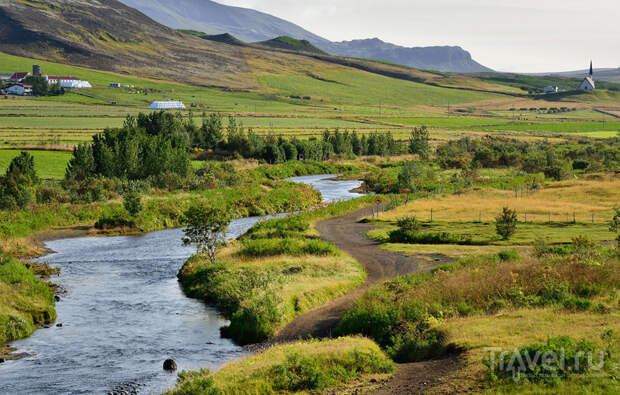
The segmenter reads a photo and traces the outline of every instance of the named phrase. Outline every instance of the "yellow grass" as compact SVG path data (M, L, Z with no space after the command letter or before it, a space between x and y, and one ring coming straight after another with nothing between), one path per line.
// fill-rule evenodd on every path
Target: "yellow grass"
M541 191L517 198L514 191L507 191L491 189L475 189L459 195L448 195L429 200L417 200L381 215L382 220L392 221L407 215L416 215L427 219L432 208L434 220L471 221L480 217L484 221L492 221L505 206L517 210L521 219L524 214L528 214L528 221L546 222L550 214L553 221L568 219L572 222L574 213L579 221L589 221L594 214L595 222L607 222L614 207L620 206L620 181L618 177L609 176L602 180L574 180L545 184Z
M293 267L304 268L300 272L287 275L287 280L281 284L278 294L282 299L283 305L297 304L298 312L285 308L281 310L289 314L283 321L282 326L292 319L295 315L326 303L335 298L345 294L349 291L363 284L366 278L366 273L358 262L350 256L343 253L338 256L304 256L298 257L282 256L262 258L243 258L236 255L240 248L239 243L233 243L219 253L220 260L228 263L233 270L242 270L246 268L259 268L267 270L273 268L280 270Z
M459 371L452 373L448 384L436 389L435 393L441 393L449 385L453 388L480 388L487 385L484 381L487 369L482 362L484 357L489 357L489 353L484 350L488 347L498 347L508 351L533 343L545 343L550 337L567 336L577 339L585 338L603 350L605 346L600 336L605 328L612 328L614 332L613 342L617 345L620 340L620 312L616 309L610 314L587 312L572 313L549 307L550 308L524 309L503 312L494 316L478 315L465 318L452 319L437 325L447 333L447 342L467 349L463 356L463 367ZM522 393L568 393L560 388L548 388L524 385L506 389L506 392L516 391ZM579 387L579 382L575 383L561 383L566 388ZM589 387L593 394L598 392L594 385ZM498 393L499 389L494 387L494 393ZM600 384L609 386L609 382ZM596 383L596 379L591 379Z

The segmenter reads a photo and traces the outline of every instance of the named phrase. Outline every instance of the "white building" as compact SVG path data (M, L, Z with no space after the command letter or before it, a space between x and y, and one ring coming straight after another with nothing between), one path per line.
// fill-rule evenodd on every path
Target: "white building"
M175 109L184 109L186 108L184 104L180 101L156 101L151 104L149 108L153 110Z
M6 93L11 95L22 96L30 95L32 92L32 85L22 84L18 84L10 87L6 89Z
M546 86L545 88L544 86L543 93L545 94L549 94L558 93L559 91L559 87L555 86Z
M585 77L579 88L579 90L584 91L594 90L596 89L594 80L593 79L593 64L591 60L589 75Z
M54 85L59 83L61 87L66 88L92 88L91 84L87 81L83 81L78 78L70 76L45 76L44 78L46 79L49 85Z
M596 89L594 80L593 80L591 76L587 76L589 77L585 77L579 88L579 90L584 91L594 90Z

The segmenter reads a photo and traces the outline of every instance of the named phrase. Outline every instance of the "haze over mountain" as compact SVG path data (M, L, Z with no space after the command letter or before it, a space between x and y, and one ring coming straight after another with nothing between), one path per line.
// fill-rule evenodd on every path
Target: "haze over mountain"
M594 69L594 79L599 81L620 82L620 67L618 68L608 68ZM589 70L587 69L582 70L563 72L536 73L531 75L544 76L557 76L568 77L572 78L577 77L577 78L582 77L588 74Z
M334 55L387 61L416 68L450 72L483 72L492 70L474 61L468 52L457 46L444 46L408 48L384 42L378 39L368 39L338 42L332 42L308 31L295 24L265 13L245 8L227 6L208 0L179 0L172 2L161 0L119 0L127 5L135 8L157 21L170 27L178 29L192 29L211 34L229 33L246 42L267 41L284 35L300 40L306 40L322 50Z

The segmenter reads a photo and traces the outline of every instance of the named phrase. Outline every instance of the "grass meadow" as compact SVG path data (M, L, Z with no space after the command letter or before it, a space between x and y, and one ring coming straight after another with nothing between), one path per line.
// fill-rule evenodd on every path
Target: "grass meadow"
M65 175L66 167L71 157L69 152L48 151L28 150L28 152L34 157L35 169L39 177L47 179L62 179ZM12 150L0 149L0 173L4 173L8 167L12 159L20 154L21 150Z

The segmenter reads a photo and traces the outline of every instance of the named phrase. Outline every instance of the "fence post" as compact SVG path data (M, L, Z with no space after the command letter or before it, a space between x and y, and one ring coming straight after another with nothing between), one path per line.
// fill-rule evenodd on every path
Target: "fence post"
M433 210L431 207L430 214L430 221L432 224L433 220Z
M573 212L573 223L576 224L576 214L577 213Z
M551 224L551 214L549 211L548 216L548 223Z
M594 224L594 213L592 213L592 224Z

